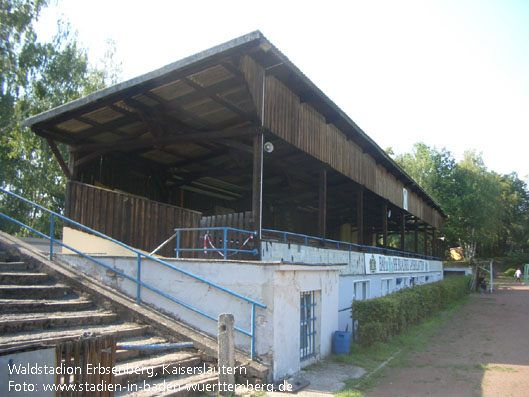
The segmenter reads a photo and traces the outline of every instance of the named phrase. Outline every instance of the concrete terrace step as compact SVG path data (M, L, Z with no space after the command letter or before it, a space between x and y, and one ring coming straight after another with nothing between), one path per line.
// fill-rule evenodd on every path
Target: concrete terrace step
M31 272L26 270L24 271L11 271L7 272L3 271L0 271L0 285L28 285L43 284L50 281L50 277L45 273Z
M201 362L201 356L195 353L185 352L159 354L145 358L118 363L116 367L117 374L115 378L115 382L120 384L133 383L143 380L152 380L152 378L169 376L176 374L172 371L181 371L185 370L189 367L197 367ZM136 368L142 371L129 371Z
M108 324L117 321L119 317L115 313L106 311L96 310L86 310L88 311L72 312L33 313L18 314L20 313L10 314L5 314L0 317L0 331L5 333L10 332L51 329L56 328L63 328L71 326L77 327L82 326Z
M62 328L43 331L25 331L14 333L0 335L0 349L5 349L11 347L21 347L27 345L38 343L49 345L62 343L83 338L83 336L92 336L115 335L119 338L125 338L138 336L147 334L152 332L152 327L145 325L141 325L134 323L125 323L123 324L100 325L88 327L84 326L65 329Z
M123 388L115 393L115 397L158 397L181 396L191 396L208 394L207 389L208 385L212 385L218 382L218 376L214 375L201 373L202 374L173 376L165 378L157 378L151 379L147 382L143 382L127 385L127 389ZM217 393L211 393L213 396Z
M21 261L11 262L7 262L4 261L0 262L0 271L16 271L31 270L35 269L35 266Z
M42 298L46 299L64 297L71 293L71 288L62 284L56 284L54 285L32 285L28 286L22 285L0 285L0 299L12 298L23 299L33 299Z
M39 299L0 299L0 312L5 313L13 313L46 312L54 312L77 311L89 309L94 306L92 301L82 298L75 297L73 298L67 296L66 298L54 299L55 300Z

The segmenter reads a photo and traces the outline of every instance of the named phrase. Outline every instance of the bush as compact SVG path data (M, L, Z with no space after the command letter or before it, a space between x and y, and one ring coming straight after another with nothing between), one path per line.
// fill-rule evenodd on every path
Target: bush
M359 341L362 346L370 346L376 342L380 341L385 342L389 339L390 334L387 327L384 323L378 322L370 322L365 324L361 327L359 327L357 333Z
M515 274L516 269L512 268L507 269L504 273L506 275L504 276L513 277L514 277L514 272Z
M465 277L451 277L438 282L405 289L384 297L361 301L354 301L352 308L352 317L358 324L356 335L360 344L364 346L369 346L378 341L385 342L388 338L405 330L409 325L418 323L429 316L443 309L455 301L466 295L469 291L470 276Z

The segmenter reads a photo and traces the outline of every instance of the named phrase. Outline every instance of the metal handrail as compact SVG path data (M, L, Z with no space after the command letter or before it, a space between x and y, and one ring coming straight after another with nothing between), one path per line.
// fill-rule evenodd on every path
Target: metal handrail
M50 241L50 250L49 259L53 262L53 244L56 243L101 266L133 282L137 285L136 298L137 305L141 305L141 287L148 289L194 312L217 322L217 318L177 299L152 286L141 281L141 262L142 256L165 266L235 297L251 304L251 330L247 331L234 326L235 330L251 338L251 358L255 360L255 312L256 306L266 309L267 306L250 298L246 297L219 285L164 261L142 252L93 229L83 225L64 216L30 201L14 193L0 187L0 191L47 213L51 215L50 224L50 237L35 229L0 212L1 217L29 230ZM104 263L65 244L62 241L54 239L54 217L62 220L87 231L97 236L114 243L136 254L137 256L137 278L132 277L105 264Z
M235 249L227 247L228 236L227 235L228 231L238 232L239 233L248 234L250 238L257 235L257 231L251 231L239 229L231 227L201 227L197 228L174 228L176 237L176 257L179 258L181 252L218 252L222 256L224 260L228 259L228 251L234 254L239 253L249 253L255 256L259 253L257 249L249 250ZM205 237L207 236L210 230L213 231L218 230L223 231L223 248L180 248L180 233L184 231L206 231Z
M350 251L366 252L371 253L388 254L398 256L402 256L411 258L431 260L441 260L441 258L437 257L413 253L381 247L376 247L329 239L313 236L289 232L269 229L263 229L262 232L264 233L277 234L281 235L284 243L288 243L287 237L290 236L299 238L303 240L305 245L308 245L309 240L318 242L336 244L336 248L345 247Z

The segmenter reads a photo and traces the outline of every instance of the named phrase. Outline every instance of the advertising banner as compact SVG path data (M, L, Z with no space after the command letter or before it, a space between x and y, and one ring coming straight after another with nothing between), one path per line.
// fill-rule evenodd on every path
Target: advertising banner
M429 270L428 261L424 259L410 258L366 253L364 256L366 274L390 273L423 272L428 272Z

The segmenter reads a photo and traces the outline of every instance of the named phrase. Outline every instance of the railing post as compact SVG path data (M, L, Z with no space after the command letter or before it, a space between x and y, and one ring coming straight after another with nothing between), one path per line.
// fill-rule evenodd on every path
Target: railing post
M176 258L179 258L180 252L180 232L181 231L177 230L176 245Z
M218 391L220 395L232 395L230 392L235 383L235 373L233 372L235 368L235 356L234 333L234 318L233 314L224 313L219 315L218 320L218 349L219 387L223 387Z
M251 312L251 345L250 350L251 348L251 359L255 361L255 304L252 303Z
M227 228L224 228L224 240L223 244L224 260L228 259L227 258Z
M136 300L138 305L140 305L141 301L141 256L139 253L137 256L137 282L136 280L137 286L137 296Z
M55 215L51 214L50 223L50 247L49 260L52 261L53 261L53 255L54 231L54 216Z

